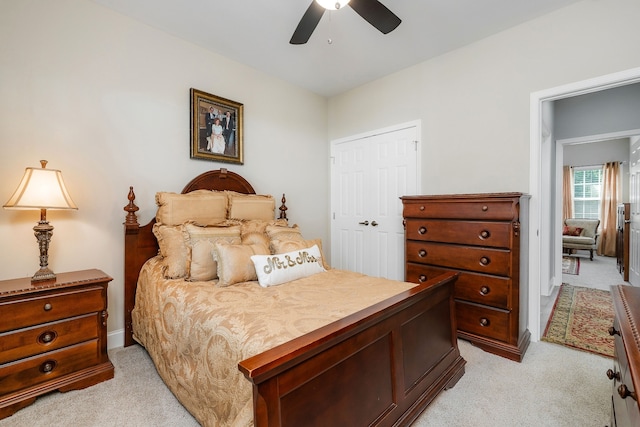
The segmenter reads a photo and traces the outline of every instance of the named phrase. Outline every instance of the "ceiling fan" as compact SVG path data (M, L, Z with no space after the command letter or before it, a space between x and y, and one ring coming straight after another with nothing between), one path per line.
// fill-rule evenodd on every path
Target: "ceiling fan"
M309 39L326 10L336 10L348 4L355 12L384 34L391 32L401 23L401 19L399 18L385 6L377 0L313 0L297 26L290 41L290 44L305 44Z

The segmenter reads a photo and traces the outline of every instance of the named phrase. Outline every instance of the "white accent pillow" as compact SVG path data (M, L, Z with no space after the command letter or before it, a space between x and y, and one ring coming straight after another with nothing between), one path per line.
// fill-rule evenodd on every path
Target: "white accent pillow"
M282 254L270 255L255 255L250 257L254 265L260 286L267 287L277 285L298 279L310 276L314 274L326 271L323 267L320 251L316 244L310 248L290 252Z

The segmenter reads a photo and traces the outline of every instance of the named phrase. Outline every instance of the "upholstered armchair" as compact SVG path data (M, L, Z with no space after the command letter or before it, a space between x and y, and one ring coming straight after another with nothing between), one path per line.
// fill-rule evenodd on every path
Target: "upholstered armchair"
M571 250L588 250L590 253L590 260L593 260L593 253L597 248L598 228L601 220L596 219L583 219L569 218L565 220L563 231L562 240L563 252L571 252Z

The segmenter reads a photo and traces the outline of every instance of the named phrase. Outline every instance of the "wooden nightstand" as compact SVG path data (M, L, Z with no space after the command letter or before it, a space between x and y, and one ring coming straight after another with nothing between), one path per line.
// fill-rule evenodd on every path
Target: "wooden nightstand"
M107 285L113 279L98 269L57 274L57 280L32 285L30 278L0 281L0 419L10 416L18 410L33 403L37 396L54 390L65 391L84 388L112 378L114 374L114 368L107 355Z

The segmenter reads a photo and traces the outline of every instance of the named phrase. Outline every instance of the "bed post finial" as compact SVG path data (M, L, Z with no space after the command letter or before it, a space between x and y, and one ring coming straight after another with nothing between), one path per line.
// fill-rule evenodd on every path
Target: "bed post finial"
M127 217L126 215L125 225L127 228L132 227L140 227L135 212L140 209L134 204L135 196L132 185L129 189L128 197L129 203L123 209L128 212Z
M286 200L284 192L281 201L282 203L279 209L280 211L280 217L278 218L288 220L286 212L288 209L286 206Z

